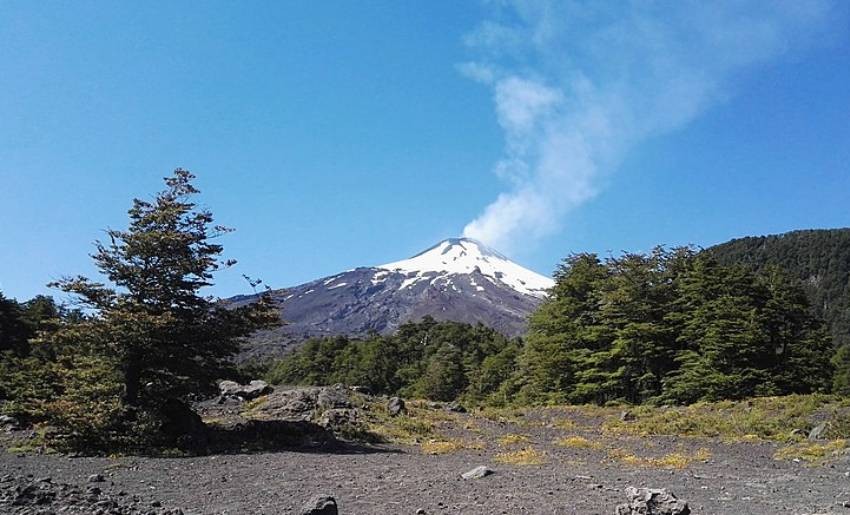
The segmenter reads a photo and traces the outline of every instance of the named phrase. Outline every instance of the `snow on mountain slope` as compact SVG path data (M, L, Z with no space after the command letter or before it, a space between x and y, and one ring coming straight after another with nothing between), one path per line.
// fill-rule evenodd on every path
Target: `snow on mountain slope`
M417 255L411 258L378 266L377 268L407 274L407 279L401 288L406 288L427 277L434 281L433 274L443 277L458 274L470 274L476 270L492 281L498 281L521 293L542 298L554 283L551 279L531 271L511 261L501 254L476 240L465 238L453 238L445 240Z
M470 323L482 323L509 336L518 336L524 333L528 315L535 310L553 284L552 280L522 267L477 241L463 238L445 240L411 258L374 267L360 267L289 288L271 292L281 308L281 317L287 324L278 329L256 335L249 344L245 357L280 353L289 347L311 337L340 335L361 336L371 332L390 333L407 321L417 321L428 315L436 319ZM231 299L231 303L238 305L253 301L255 294Z

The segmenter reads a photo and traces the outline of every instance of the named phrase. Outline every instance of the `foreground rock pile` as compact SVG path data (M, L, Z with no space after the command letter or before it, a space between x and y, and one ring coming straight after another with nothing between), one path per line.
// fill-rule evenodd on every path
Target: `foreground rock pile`
M126 495L121 492L113 496L103 493L102 489L95 485L100 482L92 480L93 484L85 489L65 483L55 483L48 477L37 479L30 477L7 475L0 476L0 513L25 515L70 514L103 515L184 515L180 508L163 508L156 502L147 505L141 502L138 497Z
M639 488L629 487L626 492L627 502L616 507L615 515L689 515L691 512L687 502L680 500L673 494L664 489L646 488Z

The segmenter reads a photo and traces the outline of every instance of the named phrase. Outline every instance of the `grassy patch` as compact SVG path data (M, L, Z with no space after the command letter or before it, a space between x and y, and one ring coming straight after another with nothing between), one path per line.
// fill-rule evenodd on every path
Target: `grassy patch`
M577 428L577 423L570 419L557 419L552 421L550 425L553 428L565 430L570 431L568 430L573 430Z
M480 416L489 420L497 422L507 422L516 424L520 424L524 423L524 418L526 414L524 410L520 408L507 408L485 407L477 413Z
M807 441L793 444L778 450L774 455L775 459L786 460L798 459L811 464L822 464L845 453L848 446L846 440L842 439L837 439L832 441L820 442L813 442Z
M545 454L529 446L521 450L499 453L493 458L495 462L506 464L527 466L528 465L540 465L545 463Z
M576 435L555 439L554 444L561 447L584 449L600 449L604 446L601 443L592 441L584 437Z
M675 452L656 457L646 457L638 456L631 452L621 449L613 449L609 451L608 456L612 459L633 466L649 468L674 469L682 469L696 462L701 462L710 459L711 453L706 448L701 448L691 454L684 452Z
M502 446L509 446L524 443L529 441L529 437L527 435L517 434L508 434L498 438L497 442Z
M434 426L431 422L403 415L381 421L375 421L368 424L368 431L390 442L409 444L413 444L418 442L425 438L431 437L436 434Z
M484 443L479 441L466 441L458 439L445 439L443 440L431 440L420 444L420 448L424 454L437 455L449 454L467 449L472 449L479 450L484 448Z
M617 418L610 418L602 425L609 432L643 435L659 434L725 438L738 441L768 440L773 441L793 441L799 437L792 435L792 431L807 432L814 424L813 420L817 417L824 417L832 421L830 435L836 438L850 435L850 423L847 412L850 401L838 397L825 395L790 395L792 396L755 398L745 401L724 401L712 403L699 403L684 407L662 408L647 406L636 407L632 411L635 416L634 421L621 421Z

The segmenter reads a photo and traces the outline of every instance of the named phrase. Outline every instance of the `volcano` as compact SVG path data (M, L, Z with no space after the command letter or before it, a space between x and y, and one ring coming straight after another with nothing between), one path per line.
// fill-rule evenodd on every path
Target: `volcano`
M272 295L281 307L281 315L286 325L274 331L260 333L247 346L247 357L278 354L301 341L312 337L342 335L363 336L373 332L384 334L390 333L407 321L417 321L428 315L436 319L487 325L509 336L521 336L527 325L527 318L545 298L554 283L551 279L523 267L480 242L469 238L450 238L442 241L410 258L376 266L360 267L289 288L273 291ZM255 300L255 294L229 299L237 305Z

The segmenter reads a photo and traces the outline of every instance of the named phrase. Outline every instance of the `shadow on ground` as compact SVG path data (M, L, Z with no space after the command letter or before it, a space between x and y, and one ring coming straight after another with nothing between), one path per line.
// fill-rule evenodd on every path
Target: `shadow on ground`
M207 438L206 453L211 454L243 454L284 451L308 453L353 454L402 453L399 449L386 447L378 443L364 442L338 439L332 432L317 424L308 421L254 420L245 420L229 425L207 425Z

